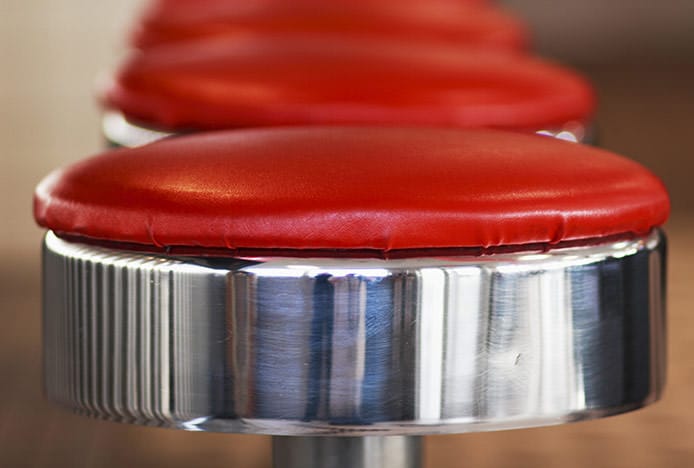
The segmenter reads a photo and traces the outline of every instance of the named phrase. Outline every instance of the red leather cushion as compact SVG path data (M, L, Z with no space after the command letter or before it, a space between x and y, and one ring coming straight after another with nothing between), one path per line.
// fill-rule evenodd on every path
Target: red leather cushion
M540 136L484 130L401 128L316 127L227 131L166 140L141 148L111 151L50 174L37 188L35 196L35 216L39 224L62 234L154 246L184 246L235 249L335 249L347 252L360 249L384 253L401 249L510 246L541 243L546 244L627 234L643 234L666 221L669 210L668 194L659 179L637 163L602 150Z
M590 86L580 77L570 71L539 60L514 54L493 54L485 51L415 45L407 43L291 35L200 41L156 48L134 55L120 70L105 96L108 105L125 113L126 117L149 126L172 131L214 129L256 126L318 124L410 124L467 127L487 127L532 130L564 125L567 121L589 119L594 108L594 97Z
M238 37L256 34L301 32L308 33L328 33L359 37L386 37L410 40L421 40L508 50L525 50L529 41L527 29L519 19L499 9L450 2L444 3L418 2L405 5L388 2L327 2L323 0L295 0L291 2L226 2L210 5L205 8L174 8L157 5L144 18L134 36L133 42L137 47L146 48L162 44L196 38L225 36Z

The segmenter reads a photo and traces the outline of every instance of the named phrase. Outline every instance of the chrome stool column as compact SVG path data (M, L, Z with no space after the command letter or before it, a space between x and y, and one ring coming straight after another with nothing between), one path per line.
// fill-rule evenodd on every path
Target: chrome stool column
M600 150L533 136L483 131L341 128L309 128L243 131L178 138L139 148L106 153L50 175L37 189L35 215L48 230L43 247L45 388L48 398L78 413L107 420L188 430L272 435L276 467L420 467L422 435L527 428L598 418L637 409L660 398L665 378L665 237L659 227L668 215L668 197L657 179L640 166ZM350 165L366 168L378 155L387 161L371 168L384 173L371 181ZM563 237L556 243L515 242L544 236L540 225ZM361 210L388 205L379 217L345 208L356 199ZM513 182L495 169L500 165L521 175L521 182ZM508 242L474 248L479 235ZM599 230L601 237L570 239L571 233ZM388 231L388 251L369 235ZM416 175L420 186L386 185ZM462 223L442 210L452 199ZM416 241L436 246L402 248ZM509 197L507 183L520 183ZM412 211L424 196L427 206ZM327 173L341 174L339 179L324 179ZM532 224L515 222L536 215ZM553 167L552 177L537 177ZM481 206L484 217L471 210Z
M422 444L421 437L411 436L376 436L354 437L300 437L273 437L273 465L278 468L315 468L390 467L417 468L421 466L422 450Z

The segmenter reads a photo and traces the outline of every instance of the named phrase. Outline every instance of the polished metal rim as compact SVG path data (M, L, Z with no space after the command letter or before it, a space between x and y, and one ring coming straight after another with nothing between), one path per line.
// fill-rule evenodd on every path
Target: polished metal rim
M665 339L664 324L665 236L658 230L643 238L597 245L493 255L388 260L331 258L178 258L112 249L67 241L48 232L44 244L44 320L45 385L48 398L80 413L117 421L194 430L289 435L407 435L480 431L550 425L626 412L658 400L664 383Z
M115 111L107 111L102 120L102 132L108 144L114 147L125 147L130 148L144 145L174 135L174 134L152 129L137 125L127 120L122 113ZM578 122L570 122L561 127L538 130L537 134L549 136L566 141L590 144L595 144L595 134L593 126Z
M132 123L125 118L121 112L109 111L104 114L102 121L102 132L109 146L131 148L141 146L174 135L167 132L149 129Z

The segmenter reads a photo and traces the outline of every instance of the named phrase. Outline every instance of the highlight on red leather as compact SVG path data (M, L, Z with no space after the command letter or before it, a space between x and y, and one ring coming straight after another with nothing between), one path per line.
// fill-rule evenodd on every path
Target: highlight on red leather
M41 182L35 192L34 211L37 223L63 236L155 247L217 248L237 253L252 249L294 251L319 250L345 254L365 250L381 254L414 249L481 248L543 244L549 246L565 242L644 234L667 221L670 199L661 181L638 163L606 151L540 136L495 131L422 128L309 127L224 131L165 140L143 147L106 152L54 172Z
M481 127L534 131L561 126L570 121L585 121L591 118L595 105L593 90L583 78L572 71L536 58L515 54L496 54L478 50L377 40L357 40L322 36L270 35L240 39L215 39L164 46L134 54L121 67L104 93L105 105L121 112L134 123L173 132L260 126L320 124L429 125L472 128Z
M530 35L525 24L517 17L501 9L451 1L395 3L391 1L359 2L355 1L295 0L291 1L247 2L212 2L202 7L198 4L175 7L167 6L167 2L156 2L145 14L135 31L132 39L135 46L144 49L168 43L211 37L241 37L274 33L321 33L354 37L380 37L414 41L427 41L500 50L518 51L527 50Z

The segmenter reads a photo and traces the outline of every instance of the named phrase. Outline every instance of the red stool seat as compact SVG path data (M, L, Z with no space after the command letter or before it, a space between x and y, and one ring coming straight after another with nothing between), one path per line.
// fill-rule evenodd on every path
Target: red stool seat
M134 45L140 48L147 48L161 44L214 36L241 37L255 34L304 32L337 34L358 37L388 37L408 40L431 41L506 50L523 50L527 48L528 34L526 27L520 20L502 10L452 2L422 2L405 5L388 2L330 2L311 0L297 0L289 2L229 2L213 3L201 9L198 4L175 7L167 6L165 2L156 4L147 12L133 38Z
M191 13L209 8L216 8L235 3L246 4L280 5L285 2L292 3L299 0L152 0L149 7L150 11L163 11L171 9L183 9ZM420 0L331 0L331 3L341 3L348 4L352 3L371 4L377 4L397 6L406 5L416 5L423 2ZM487 5L491 3L490 0L428 0L427 3L441 5ZM314 0L317 2L323 1L321 0Z
M320 250L341 251L345 254L366 251L381 255L394 251L447 248L478 248L548 244L620 236L642 235L665 222L669 209L668 196L660 180L639 164L605 151L537 136L478 130L316 127L312 128L243 130L177 138L134 149L108 152L53 173L39 185L35 197L35 216L39 223L59 234L157 247L203 247L240 251L257 249Z
M588 121L594 109L594 97L590 86L573 72L537 59L511 54L492 54L482 51L406 44L391 42L292 35L201 41L156 48L134 56L121 68L105 96L107 105L124 113L127 118L149 127L173 131L221 129L254 126L320 124L409 124L466 127L490 127L534 131L550 127L560 127L568 121Z

